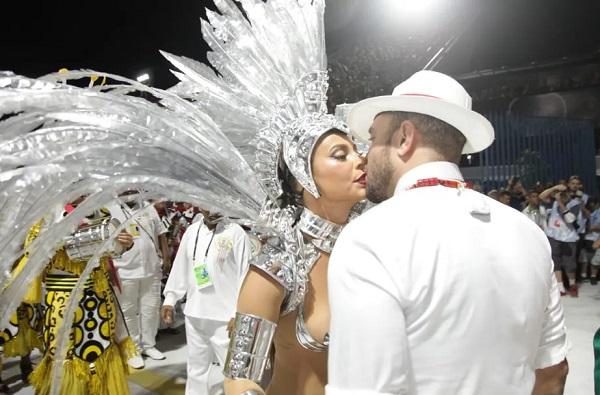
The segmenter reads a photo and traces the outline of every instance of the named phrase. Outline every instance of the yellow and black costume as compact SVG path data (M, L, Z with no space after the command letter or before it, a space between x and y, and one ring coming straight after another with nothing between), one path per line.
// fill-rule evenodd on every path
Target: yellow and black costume
M0 345L2 348L2 353L4 357L22 357L21 364L22 378L25 382L27 375L31 372L31 363L29 359L29 354L36 348L43 352L42 331L41 285L41 281L38 278L30 287L22 302L12 316L7 326L0 331ZM33 241L39 232L40 225L35 225L29 233L24 245L26 247ZM18 261L13 270L13 275L20 273L27 262L27 254Z
M98 268L94 269L87 281L72 323L68 349L60 386L60 394L77 395L81 394L92 395L125 394L129 393L126 377L128 373L127 360L137 353L134 343L128 335L109 279L109 257L103 257ZM72 291L87 262L71 260L62 248L54 256L47 267L44 276L45 288L43 334L46 351L40 363L30 376L30 381L37 394L44 395L50 393L52 364L56 350L56 344L59 334L63 329L63 314Z

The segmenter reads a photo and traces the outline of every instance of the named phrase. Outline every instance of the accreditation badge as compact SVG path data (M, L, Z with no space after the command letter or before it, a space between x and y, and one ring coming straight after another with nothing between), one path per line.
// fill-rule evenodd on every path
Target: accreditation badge
M140 236L140 232L138 224L132 223L130 224L129 225L129 233L134 237L138 237Z
M198 289L202 289L212 285L212 280L208 272L206 262L198 265L193 268L196 282Z

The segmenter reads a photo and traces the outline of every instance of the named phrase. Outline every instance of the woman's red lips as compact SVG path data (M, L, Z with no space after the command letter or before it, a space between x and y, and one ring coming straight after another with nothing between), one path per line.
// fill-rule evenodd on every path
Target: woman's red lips
M366 185L367 181L367 174L366 172L364 173L353 182L355 182L360 184L364 186Z

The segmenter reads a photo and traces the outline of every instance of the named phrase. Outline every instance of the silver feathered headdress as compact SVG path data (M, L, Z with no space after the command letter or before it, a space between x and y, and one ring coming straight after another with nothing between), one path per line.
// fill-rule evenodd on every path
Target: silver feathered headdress
M273 207L282 190L277 168L283 159L296 179L311 193L318 197L310 166L312 150L320 137L332 127L345 132L345 126L325 112L327 80L323 22L324 0L240 0L244 13L231 0L214 0L220 13L207 11L209 21L202 21L203 37L212 50L208 55L210 66L182 57L164 54L180 71L173 71L181 82L169 92L151 88L117 76L85 71L51 75L35 80L8 73L0 73L0 207L0 322L7 322L33 278L41 273L64 236L73 232L88 210L104 205L124 190L138 186L147 191L147 197L190 202L230 216L258 222L266 212L279 231L290 231L289 216ZM29 247L27 269L14 276L11 272L12 263L23 254L22 243L29 227L69 201L84 194L90 195L74 212L63 218L46 220L47 227ZM86 279L99 261L100 249L82 273L64 316L64 323L71 320ZM54 361L53 394L57 391L69 331L62 331ZM107 75L115 82L109 85L82 89L68 84L69 79Z
M299 183L316 198L320 196L312 174L311 163L312 153L319 138L329 130L334 129L349 134L344 123L327 114L326 97L328 86L323 20L324 0L273 0L265 3L257 0L241 0L245 17L231 0L218 0L214 2L221 14L207 11L208 21L202 21L202 30L205 41L212 47L208 59L219 75L202 63L163 52L164 56L181 71L173 73L182 81L173 89L179 94L192 100L201 106L207 106L211 116L224 132L232 134L232 141L240 143L240 149L256 172L262 187L273 202L283 193L279 169L282 159Z

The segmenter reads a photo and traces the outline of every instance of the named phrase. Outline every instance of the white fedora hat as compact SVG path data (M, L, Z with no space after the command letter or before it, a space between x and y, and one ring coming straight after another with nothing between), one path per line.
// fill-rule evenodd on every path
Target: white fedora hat
M374 119L379 113L389 111L400 111L424 114L437 118L455 127L466 137L466 143L462 153L465 154L479 152L490 146L494 139L494 129L490 122L480 114L471 110L472 106L472 99L461 84L452 78L439 72L423 70L416 73L396 87L391 95L374 97L360 101L353 107L348 116L348 125L352 133L365 140L369 139L369 129Z

